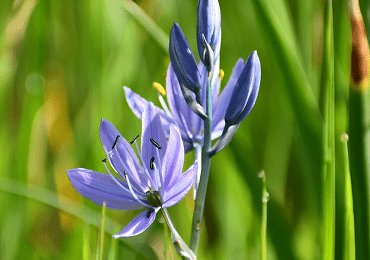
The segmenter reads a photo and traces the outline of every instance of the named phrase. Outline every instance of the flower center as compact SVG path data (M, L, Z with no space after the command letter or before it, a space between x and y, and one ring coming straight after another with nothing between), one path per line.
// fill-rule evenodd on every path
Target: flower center
M162 205L160 198L159 192L154 190L150 190L146 192L148 194L147 199L149 203L152 207L158 207Z

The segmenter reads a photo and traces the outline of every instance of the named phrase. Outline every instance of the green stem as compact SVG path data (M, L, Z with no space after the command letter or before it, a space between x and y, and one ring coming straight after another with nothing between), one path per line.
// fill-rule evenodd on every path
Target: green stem
M191 237L190 246L191 250L196 254L198 249L201 228L206 194L209 176L210 167L211 163L211 157L209 154L211 147L212 142L211 138L212 124L212 90L211 85L212 77L212 73L208 73L207 82L207 97L206 110L207 118L204 119L204 142L202 156L202 168L200 180L195 202L193 217Z
M264 171L260 172L259 177L262 178L262 211L261 230L261 260L267 260L267 203L269 199L269 193L267 192L266 185L266 176Z
M167 210L167 208L161 208L161 211L164 218L171 232L171 235L173 243L178 253L183 259L190 260L196 260L197 258L195 254L193 252L186 244L178 233L174 226Z

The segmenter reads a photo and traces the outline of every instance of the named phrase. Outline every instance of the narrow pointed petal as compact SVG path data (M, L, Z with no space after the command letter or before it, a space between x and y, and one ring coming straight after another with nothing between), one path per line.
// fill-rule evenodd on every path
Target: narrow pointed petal
M140 119L142 118L142 114L144 111L146 107L149 102L134 92L129 88L124 86L123 88L124 88L126 99L129 106L135 115ZM173 119L169 116L160 108L156 106L157 110L161 117L161 121L165 132L167 137L169 136L169 126L173 121Z
M216 127L221 127L217 125L221 122L225 115L228 105L229 105L232 94L237 81L243 69L243 59L240 58L236 63L234 67L231 75L225 87L218 98L215 102L213 108L214 106L213 119L213 130L214 132ZM221 131L222 131L223 127L222 127Z
M170 38L169 51L171 62L174 70L180 82L186 87L190 90L195 93L201 88L200 81L200 77L198 69L193 54L187 41L179 25L175 22L173 26L170 34Z
M203 34L207 42L211 47L214 53L214 60L216 61L218 58L220 50L221 38L221 16L219 4L217 0L199 0L197 8L197 39L199 55L203 61L204 49L204 45L202 37Z
M167 143L165 134L163 130L159 114L157 112L155 107L152 102L149 102L143 114L142 123L142 135L141 150L143 161L143 163L150 173L153 179L155 179L155 170L150 168L150 162L154 156L154 163L159 166L159 162L163 160L167 147ZM160 158L157 157L157 152L158 148L149 140L152 139L159 144L162 148L158 151ZM157 185L151 184L155 187Z
M196 176L198 164L197 160L187 171L182 174L177 176L177 181L173 182L171 182L169 187L170 189L165 193L163 207L170 207L176 204L184 198L185 196L189 191L193 184L193 182Z
M141 119L143 113L148 102L148 101L143 98L134 92L129 88L125 86L123 86L126 98L126 100L129 106L135 115L140 119Z
M215 125L213 122L212 129L211 139L214 140L220 137L222 133L225 126L225 120L221 120L215 127Z
M107 120L102 119L99 131L102 144L109 161L117 173L119 173L122 178L124 178L124 171L127 171L130 175L130 179L134 187L139 191L144 192L147 188L147 180L142 177L140 164L136 154L126 140L122 136L119 131L115 128L113 124ZM118 140L116 136L120 136ZM116 149L112 148L116 147Z
M177 178L177 176L182 174L182 171L184 163L184 148L179 129L176 124L171 124L170 129L170 137L168 143L167 150L162 163L162 174L164 183L162 185L165 193L171 181L173 178Z
M172 67L171 62L168 68L166 82L168 103L173 114L176 122L181 130L181 135L183 140L190 142L192 141L193 134L190 129L193 129L193 123L197 120L202 121L189 107L185 100L180 87L179 82L175 73Z
M136 217L118 234L113 236L113 238L127 237L131 237L139 234L143 232L152 224L156 217L156 211L152 209L147 209L141 213Z
M212 100L214 105L220 93L220 85L221 81L219 73L220 73L219 64L220 62L219 58L215 63L214 68L214 72L212 82Z
M82 168L75 168L77 169L68 170L67 173L72 184L75 189L84 197L92 201L97 204L102 205L105 200L106 204L107 209L108 208L120 210L135 210L144 207L134 199L131 194L123 189L114 182L109 175L105 174ZM117 179L118 182L124 186L123 182Z
M257 97L261 78L261 67L259 58L255 50L248 58L233 91L225 116L226 125L235 125L240 123L248 114L254 105Z

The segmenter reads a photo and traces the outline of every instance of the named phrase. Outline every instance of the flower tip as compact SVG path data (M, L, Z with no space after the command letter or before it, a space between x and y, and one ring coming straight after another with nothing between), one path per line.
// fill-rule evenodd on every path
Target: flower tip
M72 175L73 175L74 171L74 169L69 169L71 170L67 170L66 172L69 177Z
M259 58L257 51L256 49L255 51L253 51L250 55L252 62L256 63L254 62L256 62L260 63Z
M179 24L175 21L174 20L173 28L179 29L180 28Z

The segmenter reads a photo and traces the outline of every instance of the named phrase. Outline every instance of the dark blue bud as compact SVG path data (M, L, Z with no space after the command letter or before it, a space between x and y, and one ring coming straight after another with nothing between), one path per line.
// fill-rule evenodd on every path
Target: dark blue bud
M201 86L200 81L200 74L194 57L187 41L179 25L175 22L172 28L170 35L169 52L172 66L175 73L180 83L193 92L196 93L198 92Z
M233 91L225 116L225 123L230 126L239 124L249 113L253 107L256 101L259 89L261 77L261 66L259 58L255 50L248 58L238 79Z
M216 62L219 56L221 40L221 15L218 0L199 0L197 8L197 39L198 49L199 55L204 64L204 48L206 47L203 42L202 36L203 34L207 42L211 47L214 53L214 62Z

